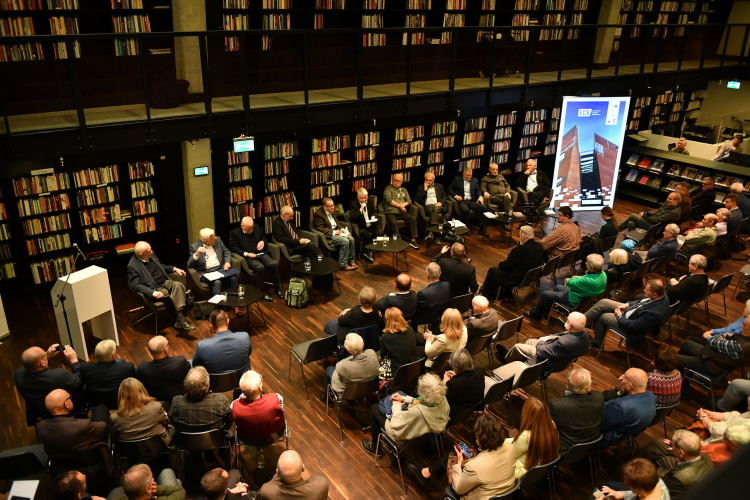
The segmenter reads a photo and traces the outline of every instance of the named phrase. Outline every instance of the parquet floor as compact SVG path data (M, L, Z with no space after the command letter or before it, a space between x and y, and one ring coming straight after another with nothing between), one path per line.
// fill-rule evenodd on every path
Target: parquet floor
M371 457L360 450L359 441L370 434L363 433L349 410L343 417L345 440L340 441L335 412L327 414L316 396L321 392L324 375L320 365L310 365L306 370L310 396L307 401L298 366L293 367L291 381L287 379L290 346L320 336L325 322L346 308L356 304L356 295L364 283L373 286L380 295L393 290L393 275L388 256L378 256L372 274L363 275L364 263L358 272L339 272L342 294L330 296L327 303L313 291L316 304L301 310L288 309L280 300L262 304L267 326L247 328L248 317L233 319L230 329L249 331L253 342L252 366L264 376L264 390L279 392L284 395L287 419L292 430L290 446L301 454L309 471L326 476L331 483L330 496L333 500L393 498L403 495L397 466L388 467L388 460L383 458L376 469ZM6 410L0 414L2 426L0 449L36 443L34 429L26 427L23 402L15 389L12 373L20 364L20 353L29 346L38 345L44 348L58 340L52 306L47 295L21 301L4 297L11 335L0 344L0 394ZM155 332L152 317L131 328L129 310L135 306L123 276L112 280L112 291L120 334L119 356L137 364L150 359L145 345ZM614 343L607 343L600 359L593 350L577 362L593 373L595 390L614 388L627 365L624 352L617 350ZM505 233L493 226L490 239L471 236L468 243L479 280L483 280L488 267L504 259L510 251ZM736 276L727 293L727 315L720 296L710 298L710 327L724 326L741 314L743 304L750 296L744 289L732 299ZM556 481L557 495L565 499L589 498L590 488L588 464L584 462L572 468L572 476ZM167 327L161 333L168 336L173 352L191 358L197 341L210 335L207 322L197 321L198 329L188 334ZM426 283L424 268L430 259L421 243L422 251L407 251L414 289L422 289ZM692 421L699 403L682 403L668 420L669 432ZM410 498L440 498L444 484L431 488L417 487L407 471L406 480ZM742 254L734 253L736 260L722 261L719 267L708 274L714 279L738 271L746 262ZM561 326L525 320L522 332L529 336L541 336L546 331L561 331ZM596 231L602 222L598 212L576 213L584 234ZM599 482L619 478L618 463L612 455L603 461ZM549 397L557 397L564 392L564 377L556 373L548 382ZM496 306L500 318L509 319L520 315L514 302L505 301ZM685 319L673 318L674 345L678 345L687 336ZM703 309L695 307L692 316L692 333L707 330ZM618 200L614 206L619 220L640 209L637 205ZM248 456L247 475L257 480L274 469L270 467L259 471ZM638 439L641 444L664 435L662 428L656 425ZM409 458L426 465L437 457L433 454L412 452ZM510 423L507 405L499 404L492 410ZM528 309L536 299L535 293L525 289L524 307ZM470 435L469 428L460 428L457 433L466 441ZM250 313L249 322L260 324L257 310ZM650 370L648 363L635 359L632 364ZM540 397L539 386L532 386L527 393ZM487 366L486 356L478 355L479 365ZM159 325L170 325L169 317L162 316ZM288 276L288 264L282 263L282 276ZM551 288L550 280L543 280L542 290ZM89 352L93 352L94 339L90 338ZM661 341L668 341L665 327ZM547 496L546 487L540 492L543 499ZM521 408L521 401L516 401L515 408ZM695 391L701 401L704 394ZM567 277L568 270L558 276Z

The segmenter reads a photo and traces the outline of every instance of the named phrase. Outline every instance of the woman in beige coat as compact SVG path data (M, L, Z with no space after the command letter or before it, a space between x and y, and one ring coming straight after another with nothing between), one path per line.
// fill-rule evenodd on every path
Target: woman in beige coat
M169 445L174 434L174 429L169 423L169 419L161 404L148 394L141 382L134 378L127 378L121 383L118 393L118 410L110 416L110 438L112 442L119 440L134 440L154 436L159 436L165 445Z
M425 363L426 368L430 368L438 355L444 352L453 352L460 348L465 347L468 339L466 327L458 310L454 308L450 308L445 310L442 316L440 328L442 333L436 336L429 330L424 333L425 345L425 354L428 359Z

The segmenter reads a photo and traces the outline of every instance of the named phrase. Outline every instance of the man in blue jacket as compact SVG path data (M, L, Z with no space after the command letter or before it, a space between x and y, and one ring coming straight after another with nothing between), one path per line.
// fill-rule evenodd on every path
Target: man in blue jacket
M458 208L460 212L462 220L467 224L470 210L474 210L477 215L479 227L479 234L485 237L490 237L486 229L487 224L487 220L484 214L488 209L484 204L484 198L480 190L479 179L472 179L472 170L469 166L463 169L462 177L458 176L454 178L448 188L448 194L454 197L458 204Z
M204 228L199 231L200 239L190 246L190 252L187 267L196 269L196 270L202 281L210 285L214 294L220 294L222 290L222 282L226 283L227 287L232 288L236 288L238 284L236 275L212 281L204 278L204 275L211 272L220 270L227 271L232 268L231 259L231 252L215 234L214 230L209 228Z
M663 234L663 238L650 247L648 251L636 251L635 253L641 256L643 260L648 260L657 258L668 255L675 255L678 251L680 246L677 237L680 233L680 227L676 224L672 223L667 225L664 229Z
M587 322L595 326L594 339L590 344L590 348L600 349L608 328L615 328L626 336L627 341L634 344L640 342L651 329L663 325L669 319L669 301L665 294L665 286L661 280L649 280L644 292L645 299L622 303L608 299L603 299L598 302L586 313Z
M600 450L604 451L610 446L630 436L635 436L646 430L656 415L655 396L650 391L646 391L648 380L647 374L643 370L636 368L630 368L620 378L622 390L625 396L608 401L604 405L604 409L600 426L600 431L604 438L600 442Z
M240 376L251 369L250 357L252 350L252 346L249 334L245 332L233 332L229 330L229 317L225 312L217 309L211 313L210 319L213 336L199 341L191 363L193 367L202 366L211 374L217 374L240 371Z

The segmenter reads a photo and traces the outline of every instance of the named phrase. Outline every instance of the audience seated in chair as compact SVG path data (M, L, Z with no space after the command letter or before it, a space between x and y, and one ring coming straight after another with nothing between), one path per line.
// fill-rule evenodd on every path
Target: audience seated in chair
M176 267L163 265L152 251L150 244L144 241L140 241L135 244L134 253L127 266L127 272L130 285L135 291L141 293L155 301L164 302L175 311L175 329L195 330L195 326L189 323L186 316L188 312L186 308L187 292L183 283L169 279L168 274L173 272L183 276L187 275L185 271Z
M684 340L678 352L680 369L683 375L681 400L692 400L692 392L689 380L683 376L688 369L693 370L703 375L715 377L728 370L732 370L750 364L750 316L744 318L741 331L737 334L725 333L713 336L707 331L701 336L693 336Z
M709 278L705 271L708 263L706 258L702 255L696 254L690 257L688 264L688 274L678 278L674 278L669 281L670 285L666 290L666 294L670 304L674 304L679 301L682 302L692 302L700 300L704 298L709 288Z
M736 419L729 423L720 442L709 444L702 444L701 449L701 453L707 454L716 468L729 460L738 448L750 444L750 420L746 419Z
M727 223L727 229L729 233L731 233L741 227L743 216L742 218L742 213L738 206L739 202L739 197L733 193L729 193L724 200L724 207L730 211L730 217Z
M112 410L116 409L117 392L122 381L129 377L136 377L135 364L118 359L116 352L117 345L112 339L103 339L96 345L94 353L97 363L83 363L80 368L81 377L86 387L85 397L91 407L104 403Z
M378 215L375 198L368 195L367 189L363 188L359 188L355 197L350 203L350 209L348 213L350 223L358 228L363 246L372 243L374 239L383 235L380 219L371 223L372 219L378 219ZM371 250L364 249L363 255L370 263L374 262L373 254Z
M591 390L592 378L590 372L583 368L575 367L567 374L567 389L566 396L550 399L548 403L550 414L559 434L560 452L563 453L575 445L592 441L599 436L601 420L605 401L601 391Z
M300 456L297 451L287 450L280 455L277 465L276 473L271 480L261 487L260 496L263 500L291 500L295 499L316 500L324 500L328 499L329 483L325 476L311 474L306 468Z
M320 395L321 401L326 404L327 397L326 392L330 384L331 389L338 397L342 396L348 383L369 381L379 376L379 363L377 354L371 349L364 350L364 341L361 336L355 333L350 333L345 336L344 348L351 356L338 362L335 367L329 366L326 370L326 377L324 390ZM334 403L332 398L328 402L331 407Z
M496 297L509 298L513 289L521 283L529 270L536 268L544 264L546 260L542 244L535 240L533 227L526 225L520 228L519 234L520 244L512 248L507 258L495 266L489 268L479 293L490 300L495 301Z
M289 254L293 256L297 255L308 258L315 259L321 254L315 243L306 238L300 238L297 233L297 227L293 224L294 215L294 211L290 206L285 206L280 209L280 214L273 222L273 238L281 244L287 247Z
M441 183L435 183L435 174L429 171L424 174L424 183L417 186L413 203L423 205L425 214L429 219L429 226L433 226L443 222L446 216L448 197ZM431 231L425 238L431 238L434 236Z
M508 438L504 441L513 445L515 459L515 477L521 479L529 469L536 466L546 464L554 460L559 455L559 439L558 432L552 419L546 403L538 398L531 397L523 404L521 423L515 438Z
M451 298L471 293L475 293L478 289L478 284L476 278L476 270L474 266L463 261L465 254L465 246L459 243L455 243L451 246L445 245L437 255L431 261L437 263L441 269L441 280L450 284L451 288ZM443 257L449 252L450 250L450 257Z
M655 403L657 408L671 406L679 402L682 381L682 377L677 367L679 363L679 358L675 350L670 347L664 347L655 355L654 362L655 369L647 373L648 378L647 391L652 392L655 397Z
M451 288L449 283L440 281L441 269L438 264L432 262L427 265L426 270L428 284L425 288L417 293L417 307L416 312L411 321L413 325L418 326L425 323L430 314L434 311L438 311L442 313L450 301L451 295Z
M192 366L203 366L211 374L216 374L240 371L244 373L251 368L250 356L252 352L252 345L249 334L243 331L233 332L229 330L230 318L224 311L216 309L212 312L210 318L210 327L213 337L200 340L197 344L196 350L192 360Z
M461 176L456 176L449 185L448 190L448 194L454 198L457 203L458 215L468 227L470 212L474 211L478 221L479 229L479 234L485 237L489 237L487 230L487 219L484 214L488 211L483 194L480 189L480 184L479 179L472 179L473 171L471 167L464 167Z
M605 291L607 279L603 269L603 257L598 254L590 254L586 260L587 271L585 275L566 279L565 285L557 285L553 291L546 291L542 293L540 299L534 309L530 311L524 311L524 315L532 319L541 320L544 316L548 315L553 304L558 303L572 309L576 308L581 300L585 298L600 295Z
M481 179L480 190L484 197L487 206L493 205L502 208L502 213L511 213L513 204L510 184L506 180L503 175L499 173L499 168L497 163L490 163L488 174Z
M435 358L440 354L444 352L452 352L458 349L466 346L468 339L466 326L463 323L461 315L457 309L450 308L445 310L442 316L440 324L440 334L434 335L429 329L424 333L425 345L425 355L428 359L426 360L425 365L428 369L432 366Z
M477 295L472 300L472 316L463 321L467 331L468 342L475 338L482 337L495 333L498 328L498 316L497 311L489 308L489 301L487 297Z
M223 394L210 392L210 376L204 367L198 366L190 370L184 380L185 395L178 395L173 398L171 406L172 421L178 434L182 432L202 432L217 429L221 430L227 439L233 435L231 423L231 411L228 400Z
M732 193L738 195L738 201L737 205L741 212L743 219L750 217L750 201L744 194L744 185L740 182L736 182L730 185L730 189Z
M684 181L678 183L675 189L675 192L680 195L681 200L680 205L680 219L679 223L682 229L689 225L690 221L692 206L692 202L689 194L690 188L690 184Z
M252 438L263 437L282 432L285 426L284 405L283 397L277 393L263 393L262 376L251 369L243 375L240 381L241 396L232 402L231 407L232 414L240 436Z
M88 493L87 476L79 471L72 470L60 474L52 480L52 485L55 499L60 500L79 500L83 499L100 500L106 500L102 497Z
M721 442L728 425L733 421L739 419L750 420L750 411L746 411L742 413L738 411L711 411L700 407L696 415L697 421L690 425L689 429L699 433L702 440L703 444L712 444ZM742 382L747 380L739 378L734 380ZM750 404L750 395L746 399Z
M721 208L716 211L716 216L718 221L716 225L716 236L722 236L727 234L727 223L731 216L731 212L725 208Z
M609 498L628 500L648 499L653 500L670 500L670 493L665 483L660 477L654 464L643 458L635 458L622 466L623 483L611 481L602 487L601 492Z
M227 271L232 269L231 254L229 249L211 228L202 228L199 233L199 240L190 245L187 267L196 270L201 282L207 284L214 295L222 294L222 288L238 288L237 274L212 281L204 276L208 273L219 271ZM241 309L235 306L234 313L240 313Z
M678 236L678 242L681 243L683 251L691 252L702 245L713 246L716 240L717 234L717 230L716 226L718 222L718 217L714 214L705 214L702 221L698 223L700 225L695 229L689 230L684 233L684 238Z
M424 357L424 338L417 333L413 329L404 318L400 310L395 307L390 307L385 312L385 326L380 341L381 348L380 353L381 359L390 359L391 371L393 376L400 367L418 360Z
M137 370L137 378L144 386L148 393L160 401L166 402L171 404L171 400L174 395L167 392L177 387L181 387L187 374L192 365L182 355L170 356L169 340L162 336L154 336L148 343L148 351L153 360L140 363Z
M377 302L377 306L380 313L385 314L386 310L391 307L395 307L400 310L405 318L410 318L416 313L417 307L417 292L411 290L412 281L410 275L402 273L395 278L395 287L396 291L389 294L381 298Z
M349 232L348 228L338 221L337 216L338 215L336 207L331 198L324 198L322 201L323 205L314 214L312 221L312 227L317 231L321 233L328 243L334 245L338 250L338 261L344 271L353 271L359 268L355 262L356 254L356 248L354 238Z
M516 343L501 362L502 366L494 370L494 374L502 380L513 377L517 378L530 365L535 365L546 360L545 370L541 378L545 378L555 371L556 365L570 359L585 355L588 350L589 332L585 327L586 323L586 316L578 312L572 312L566 319L565 332L527 340L524 344Z
M159 436L166 446L170 444L174 434L174 429L169 423L169 419L161 404L148 394L143 386L137 379L129 378L123 381L118 392L118 407L116 412L110 415L110 433L112 442L119 440L135 440L155 436Z
M352 329L365 327L373 325L377 325L382 332L384 325L383 319L376 307L377 301L377 296L373 287L365 286L360 291L358 295L359 304L351 308L343 310L338 317L328 321L324 327L324 331L327 336L336 335L338 344L342 346L347 335Z
M634 240L629 239L625 239L621 242L620 246L627 254L627 262L623 264L623 268L625 272L636 272L643 262L643 257L639 254L634 252L634 250L636 243Z
M131 467L122 478L121 485L108 495L108 500L146 500L152 498L158 500L183 500L186 495L186 491L172 469L163 469L158 478L154 480L152 472L149 466L145 464L138 464Z
M636 452L636 456L648 460L657 466L661 472L660 477L668 489L671 499L677 499L692 486L700 481L715 469L709 456L701 451L701 440L695 433L682 429L677 429L670 440L656 439Z
M623 248L611 249L609 257L610 262L609 263L606 270L607 284L619 283L624 273L626 272L624 267L628 261L628 254Z
M417 241L418 235L416 218L407 212L407 208L412 202L407 190L402 187L404 179L403 174L398 173L392 175L391 184L385 187L383 194L383 201L385 217L392 233L398 233L398 221L404 221L409 229L411 239L410 246L416 250L420 250Z
M605 339L606 332L610 328L614 328L626 335L628 342L635 344L643 340L652 329L657 328L666 323L669 317L669 300L665 297L663 281L657 280L649 280L644 291L645 298L624 303L608 299L599 300L586 314L587 324L594 325L594 338L590 344L591 348L600 349Z
M201 479L200 484L201 493L205 496L205 500L240 500L248 497L249 488L248 484L242 482L241 474L239 470L233 469L228 472L221 468L216 468L205 473Z
M453 491L459 495L461 500L485 499L498 496L512 489L515 483L515 461L513 445L506 441L506 433L498 420L490 414L485 414L478 417L473 426L477 451L472 459L467 461L457 445L440 459L429 467L421 468L412 462L408 462L407 466L421 484L426 485L429 480L441 480L448 472L450 455L455 454L457 462L450 467Z
M750 380L740 378L736 378L730 382L730 383L722 398L716 401L716 408L721 412L729 412L741 405L743 400L748 400L750 396Z
M562 255L579 248L582 240L581 233L578 226L573 220L573 211L567 206L563 206L558 209L558 226L553 229L548 235L541 240L542 247L546 254L551 258Z
M526 163L526 169L516 177L516 184L518 189L525 192L529 203L538 206L543 203L549 201L548 195L552 187L552 185L547 175L542 171L537 169L537 162L533 159L528 159Z
M676 237L680 234L680 227L676 224L672 223L666 225L663 232L663 238L651 246L648 251L636 251L635 253L641 256L643 260L650 260L669 255L674 255L678 252L680 245Z
M231 252L245 258L248 266L254 273L256 289L265 290L265 281L264 276L266 271L270 272L273 285L276 295L283 300L279 273L277 264L267 252L268 242L260 227L255 225L252 217L243 217L239 226L230 232L229 248ZM266 294L262 298L267 301L273 301L271 297Z
M706 213L711 212L711 206L715 200L716 194L714 182L715 182L713 177L704 177L702 180L702 189L698 191L694 191L695 194L691 196L691 202L695 212L695 217L701 217Z
M443 380L447 388L446 397L450 407L449 415L451 419L467 409L476 407L482 401L484 394L484 369L475 365L471 354L464 348L460 348L453 352L450 361L450 369L444 373Z
M608 238L617 236L621 230L617 222L614 212L611 207L606 206L601 209L601 216L605 223L599 230L597 234L599 239L603 241Z
M390 416L384 415L379 404L372 405L370 412L370 427L372 440L361 440L361 448L369 454L374 456L378 437L382 430L387 436L399 445L429 433L440 434L448 424L450 408L445 396L447 389L445 383L435 374L428 373L423 375L418 379L417 390L417 397L406 396L398 392L390 395L389 399L392 404Z
M647 211L640 212L639 214L631 214L621 228L632 231L638 228L645 230L656 224L667 223L679 223L681 215L681 208L682 198L678 193L674 192L669 194L665 204L655 211L651 212Z
M605 402L600 427L600 433L604 436L600 443L600 450L605 450L610 446L617 443L631 436L636 436L648 428L656 414L655 398L653 393L646 391L648 380L647 373L638 368L629 368L620 378L622 392L626 395Z
M49 360L58 355L60 344L53 344L45 351L38 347L30 347L23 352L21 358L24 367L16 369L14 373L15 386L21 396L25 400L26 406L27 426L33 426L37 419L37 408L45 403L46 396L55 389L63 389L69 393L76 404L82 404L84 385L81 377L80 366L76 352L71 346L63 346L64 363L70 365L71 371L61 368L49 369Z

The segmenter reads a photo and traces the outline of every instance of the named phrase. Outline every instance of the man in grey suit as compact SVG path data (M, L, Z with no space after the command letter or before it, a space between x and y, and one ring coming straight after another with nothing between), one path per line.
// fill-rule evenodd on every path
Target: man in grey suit
M202 282L209 284L214 295L221 294L223 287L230 288L238 288L237 276L233 275L212 281L206 278L205 274L220 270L227 271L232 268L231 261L231 252L215 234L214 230L209 228L202 228L199 233L200 239L190 246L190 254L187 266L196 270ZM234 313L241 316L241 310L235 306Z
M464 320L464 323L467 329L467 334L470 342L473 338L482 337L491 334L497 331L498 327L498 316L495 310L489 308L489 302L487 298L478 294L472 300L472 306L473 316Z
M187 321L185 316L186 296L187 296L185 286L180 282L169 279L168 273L174 272L182 276L186 275L185 271L173 266L164 266L152 251L150 244L144 241L138 241L134 248L135 255L131 258L127 266L127 272L130 284L135 291L150 297L155 301L164 301L173 305L176 314L174 327L179 329L196 330L194 326Z
M584 368L576 367L569 372L567 379L567 388L570 393L564 397L549 399L548 404L552 419L556 426L559 434L560 448L561 453L565 452L573 445L587 442L596 439L599 435L599 431L604 405L604 395L599 391L591 391L592 380L590 372Z

